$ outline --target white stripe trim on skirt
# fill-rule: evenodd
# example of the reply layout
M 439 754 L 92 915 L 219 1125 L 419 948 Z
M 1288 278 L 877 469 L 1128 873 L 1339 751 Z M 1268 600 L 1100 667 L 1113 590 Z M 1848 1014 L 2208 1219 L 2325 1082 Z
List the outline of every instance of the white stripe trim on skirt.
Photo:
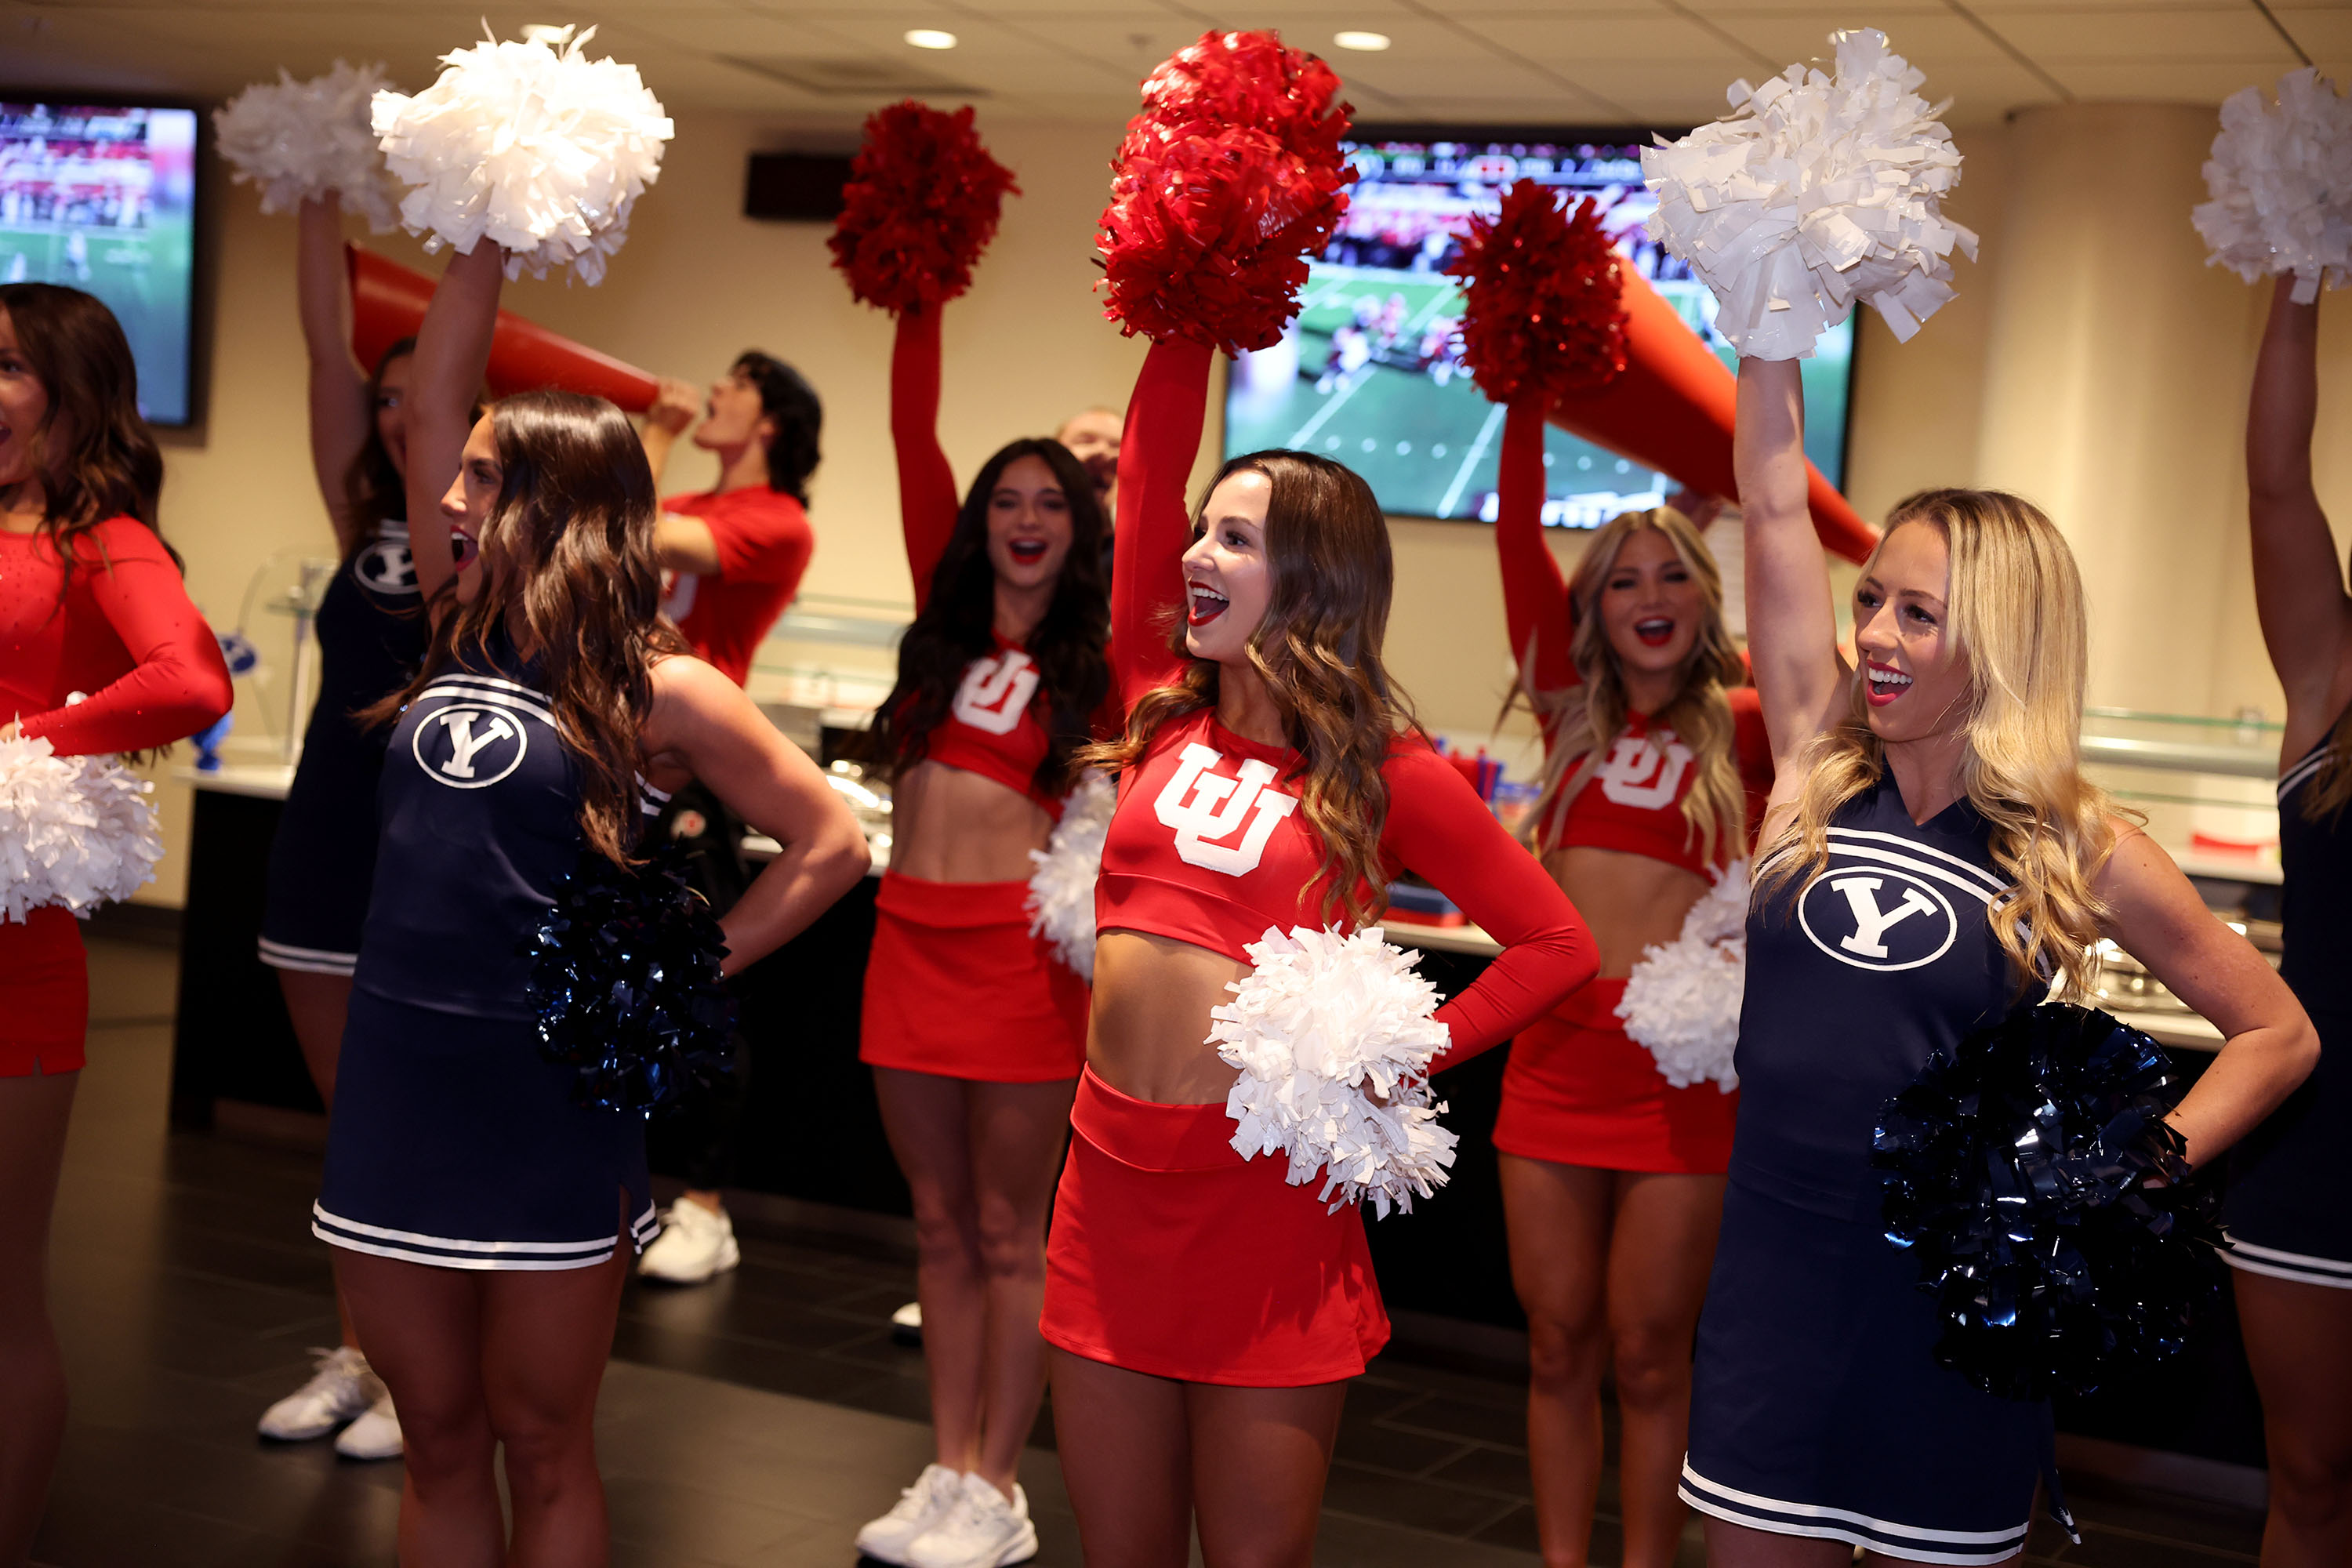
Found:
M 1708 1515 L 1768 1532 L 1840 1541 L 1906 1561 L 1986 1568 L 2007 1562 L 2022 1549 L 2032 1519 L 2011 1530 L 1986 1531 L 1939 1531 L 1884 1521 L 1851 1510 L 1773 1500 L 1719 1485 L 1702 1477 L 1685 1461 L 1677 1492 L 1683 1501 Z
M 274 942 L 266 937 L 257 939 L 257 956 L 264 965 L 278 969 L 348 976 L 354 974 L 358 953 L 309 949 Z

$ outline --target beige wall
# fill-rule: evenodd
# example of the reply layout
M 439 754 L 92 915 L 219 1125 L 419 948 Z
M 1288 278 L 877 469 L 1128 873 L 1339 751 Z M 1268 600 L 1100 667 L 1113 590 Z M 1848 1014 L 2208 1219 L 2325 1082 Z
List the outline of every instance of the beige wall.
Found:
M 1905 346 L 1867 317 L 1857 363 L 1850 493 L 1866 516 L 1924 484 L 2008 484 L 2048 506 L 2084 556 L 2099 654 L 2093 699 L 2225 714 L 2249 703 L 2278 717 L 2279 700 L 2252 628 L 2237 441 L 2262 294 L 2205 268 L 2187 220 L 2212 111 L 2158 106 L 2074 106 L 1958 132 L 1969 163 L 1951 212 L 1983 234 L 1983 262 L 1958 267 L 1959 297 Z M 739 216 L 745 154 L 761 147 L 810 144 L 810 133 L 753 117 L 688 114 L 607 282 L 597 289 L 528 281 L 509 290 L 513 309 L 654 371 L 704 378 L 753 343 L 798 363 L 824 396 L 828 426 L 813 511 L 820 540 L 803 603 L 887 615 L 909 604 L 887 432 L 887 318 L 856 306 L 828 263 L 824 226 L 753 223 Z M 1089 255 L 1118 124 L 984 121 L 987 137 L 1023 184 L 971 291 L 947 314 L 942 441 L 961 476 L 1011 436 L 1045 431 L 1083 405 L 1122 405 L 1142 349 L 1100 316 Z M 302 357 L 291 306 L 292 224 L 259 216 L 247 188 L 224 197 L 209 433 L 203 447 L 171 449 L 164 525 L 188 558 L 190 588 L 219 626 L 232 625 L 256 569 L 331 549 L 303 447 Z M 1510 680 L 1491 541 L 1483 528 L 1406 521 L 1395 524 L 1399 586 L 1391 637 L 1391 664 L 1431 724 L 1473 737 L 1488 731 Z M 766 685 L 820 667 L 886 676 L 887 655 L 780 640 L 763 662 Z M 2339 308 L 2327 321 L 2326 433 L 2352 407 L 2352 323 Z M 2322 437 L 2320 480 L 2339 518 L 2352 519 L 2352 453 Z M 240 682 L 240 733 L 277 732 L 283 689 Z M 282 680 L 285 621 L 257 613 L 247 623 Z M 665 488 L 690 489 L 709 479 L 709 459 L 682 449 Z M 184 857 L 174 853 L 150 898 L 177 903 Z M 393 257 L 430 268 L 404 236 L 370 241 Z M 185 802 L 164 789 L 176 849 Z

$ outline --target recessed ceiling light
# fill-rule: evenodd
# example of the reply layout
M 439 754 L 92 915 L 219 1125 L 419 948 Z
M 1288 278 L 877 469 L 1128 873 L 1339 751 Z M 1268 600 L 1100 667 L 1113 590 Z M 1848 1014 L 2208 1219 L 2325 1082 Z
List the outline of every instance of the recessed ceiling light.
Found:
M 1339 47 L 1353 51 L 1367 52 L 1377 52 L 1390 49 L 1391 43 L 1390 37 L 1384 34 L 1370 31 L 1347 30 L 1337 33 L 1332 42 Z
M 958 46 L 958 38 L 952 32 L 929 28 L 915 28 L 904 33 L 904 42 L 916 47 L 938 50 L 950 49 Z

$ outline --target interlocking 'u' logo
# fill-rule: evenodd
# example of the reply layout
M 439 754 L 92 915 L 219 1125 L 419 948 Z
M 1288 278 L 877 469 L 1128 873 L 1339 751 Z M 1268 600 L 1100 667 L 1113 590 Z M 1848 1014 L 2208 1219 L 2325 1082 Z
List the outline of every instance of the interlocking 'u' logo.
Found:
M 1178 767 L 1154 802 L 1159 822 L 1175 830 L 1174 847 L 1180 858 L 1188 864 L 1237 878 L 1255 869 L 1276 826 L 1296 809 L 1297 798 L 1268 787 L 1276 776 L 1273 764 L 1254 758 L 1241 763 L 1237 777 L 1228 778 L 1209 771 L 1223 760 L 1220 752 L 1202 744 L 1187 743 L 1181 753 Z M 1246 825 L 1239 844 L 1228 847 L 1213 841 L 1229 838 Z
M 1660 730 L 1648 736 L 1621 735 L 1595 775 L 1607 800 L 1633 809 L 1664 810 L 1675 803 L 1694 753 L 1669 730 Z
M 1019 725 L 1040 685 L 1040 675 L 1026 652 L 1018 648 L 972 661 L 967 668 L 952 706 L 953 717 L 992 736 L 1007 734 Z

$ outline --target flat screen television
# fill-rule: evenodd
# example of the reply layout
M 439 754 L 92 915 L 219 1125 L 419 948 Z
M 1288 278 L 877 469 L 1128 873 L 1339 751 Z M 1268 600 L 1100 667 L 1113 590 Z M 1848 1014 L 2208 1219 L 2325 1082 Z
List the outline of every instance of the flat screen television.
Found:
M 184 427 L 193 420 L 196 110 L 184 107 L 100 105 L 0 94 L 0 282 L 51 282 L 84 289 L 105 301 L 121 323 L 138 365 L 141 411 L 153 426 Z
M 1355 173 L 1349 209 L 1326 254 L 1312 261 L 1298 315 L 1280 344 L 1237 360 L 1229 382 L 1223 442 L 1227 457 L 1272 447 L 1310 449 L 1345 462 L 1365 478 L 1390 515 L 1493 521 L 1503 410 L 1486 400 L 1462 367 L 1454 333 L 1461 310 L 1461 285 L 1443 274 L 1472 215 L 1496 211 L 1502 191 L 1521 177 L 1599 198 L 1622 251 L 1730 366 L 1736 354 L 1712 328 L 1717 304 L 1707 289 L 1640 231 L 1656 204 L 1643 184 L 1638 154 L 1647 133 L 1365 132 L 1343 147 Z M 1675 489 L 1672 480 L 1553 426 L 1547 432 L 1547 523 L 1592 529 L 1622 511 L 1658 505 Z M 1851 319 L 1821 338 L 1812 359 L 1803 362 L 1809 456 L 1832 483 L 1843 485 L 1854 323 Z

